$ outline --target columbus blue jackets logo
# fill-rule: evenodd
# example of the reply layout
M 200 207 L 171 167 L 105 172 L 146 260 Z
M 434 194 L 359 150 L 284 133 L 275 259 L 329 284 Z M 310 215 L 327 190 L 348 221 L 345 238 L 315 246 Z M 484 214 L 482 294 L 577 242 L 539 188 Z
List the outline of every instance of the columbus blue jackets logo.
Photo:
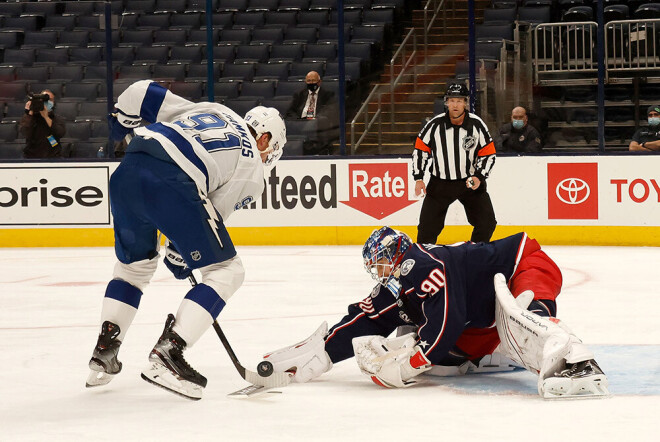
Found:
M 463 140 L 463 146 L 462 146 L 464 150 L 469 150 L 473 148 L 476 144 L 476 139 L 474 136 L 468 135 Z
M 406 276 L 412 269 L 415 263 L 415 260 L 411 259 L 407 259 L 409 260 L 404 261 L 401 266 L 401 274 L 402 276 Z

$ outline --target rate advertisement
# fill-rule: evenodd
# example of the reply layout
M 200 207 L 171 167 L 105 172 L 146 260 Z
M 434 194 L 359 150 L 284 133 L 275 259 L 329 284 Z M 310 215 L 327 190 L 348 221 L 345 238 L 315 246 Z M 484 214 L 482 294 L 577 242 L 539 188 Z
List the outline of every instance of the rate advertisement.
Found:
M 381 224 L 402 225 L 412 225 L 417 223 L 421 200 L 414 197 L 414 182 L 412 178 L 410 161 L 406 158 L 401 159 L 281 161 L 273 168 L 266 172 L 264 191 L 260 199 L 235 212 L 225 223 L 229 226 L 366 226 Z
M 78 164 L 67 166 L 56 165 L 48 166 L 38 166 L 20 165 L 20 167 L 12 167 L 0 165 L 0 226 L 69 226 L 92 225 L 109 226 L 111 221 L 108 193 L 108 184 L 112 166 L 86 166 Z

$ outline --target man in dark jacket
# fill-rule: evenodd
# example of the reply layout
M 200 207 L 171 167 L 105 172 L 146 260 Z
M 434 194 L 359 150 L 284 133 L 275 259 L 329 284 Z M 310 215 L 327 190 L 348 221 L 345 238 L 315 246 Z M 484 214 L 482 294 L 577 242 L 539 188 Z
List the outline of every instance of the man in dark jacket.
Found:
M 20 130 L 26 139 L 26 145 L 23 151 L 25 159 L 48 158 L 58 158 L 62 156 L 62 149 L 60 144 L 60 140 L 64 135 L 66 130 L 64 121 L 56 116 L 54 112 L 55 97 L 52 91 L 48 90 L 44 90 L 39 94 L 48 94 L 49 100 L 34 98 L 35 105 L 32 104 L 33 99 L 29 100 L 25 106 L 25 114 L 22 118 L 20 124 Z M 38 104 L 43 102 L 43 107 Z M 41 107 L 40 111 L 37 107 Z
M 511 122 L 504 125 L 500 128 L 499 140 L 496 138 L 496 150 L 499 152 L 512 152 L 525 153 L 540 152 L 542 147 L 540 134 L 536 128 L 528 124 L 528 117 L 525 108 L 518 106 L 513 109 L 511 117 Z
M 294 94 L 292 103 L 286 114 L 286 119 L 291 120 L 301 119 L 312 120 L 316 120 L 317 125 L 316 140 L 309 140 L 304 145 L 305 154 L 330 154 L 332 141 L 338 138 L 338 110 L 336 104 L 335 94 L 329 90 L 321 88 L 321 79 L 319 74 L 314 71 L 310 71 L 305 77 L 306 88 Z

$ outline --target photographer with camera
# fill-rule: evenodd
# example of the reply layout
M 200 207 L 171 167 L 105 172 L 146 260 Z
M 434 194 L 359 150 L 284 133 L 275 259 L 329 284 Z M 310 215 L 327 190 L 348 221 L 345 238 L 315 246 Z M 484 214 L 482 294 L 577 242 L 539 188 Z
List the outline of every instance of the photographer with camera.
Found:
M 55 98 L 53 92 L 47 89 L 38 94 L 31 94 L 29 100 L 25 106 L 25 114 L 22 118 L 20 124 L 20 132 L 26 137 L 26 145 L 23 151 L 24 157 L 28 159 L 41 158 L 58 158 L 62 156 L 62 149 L 60 144 L 60 140 L 64 135 L 66 130 L 64 121 L 55 116 L 54 109 Z

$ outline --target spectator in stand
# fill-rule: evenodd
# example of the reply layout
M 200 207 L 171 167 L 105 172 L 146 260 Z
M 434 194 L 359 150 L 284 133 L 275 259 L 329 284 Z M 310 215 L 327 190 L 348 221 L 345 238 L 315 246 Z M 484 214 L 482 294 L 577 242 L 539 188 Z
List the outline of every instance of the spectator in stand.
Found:
M 20 131 L 26 140 L 26 145 L 23 151 L 25 159 L 52 158 L 58 158 L 62 156 L 62 148 L 59 140 L 64 136 L 66 129 L 64 120 L 57 117 L 54 112 L 55 104 L 55 97 L 52 91 L 47 89 L 38 94 L 33 94 L 25 106 L 25 114 L 22 118 L 20 124 Z
M 511 122 L 503 125 L 500 129 L 499 137 L 496 138 L 496 150 L 499 152 L 510 152 L 527 153 L 540 152 L 542 147 L 541 144 L 541 138 L 538 130 L 529 124 L 527 113 L 524 107 L 519 106 L 512 109 Z
M 319 74 L 315 71 L 310 71 L 305 77 L 306 88 L 294 94 L 292 103 L 286 114 L 286 119 L 310 119 L 317 120 L 317 139 L 305 142 L 303 147 L 305 155 L 330 154 L 332 150 L 332 142 L 338 138 L 338 131 L 339 127 L 338 118 L 338 111 L 335 94 L 329 90 L 320 88 L 322 81 Z
M 630 151 L 646 152 L 653 151 L 660 151 L 660 105 L 653 105 L 648 107 L 647 114 L 648 122 L 649 126 L 637 130 L 634 134 L 631 142 L 629 146 Z

